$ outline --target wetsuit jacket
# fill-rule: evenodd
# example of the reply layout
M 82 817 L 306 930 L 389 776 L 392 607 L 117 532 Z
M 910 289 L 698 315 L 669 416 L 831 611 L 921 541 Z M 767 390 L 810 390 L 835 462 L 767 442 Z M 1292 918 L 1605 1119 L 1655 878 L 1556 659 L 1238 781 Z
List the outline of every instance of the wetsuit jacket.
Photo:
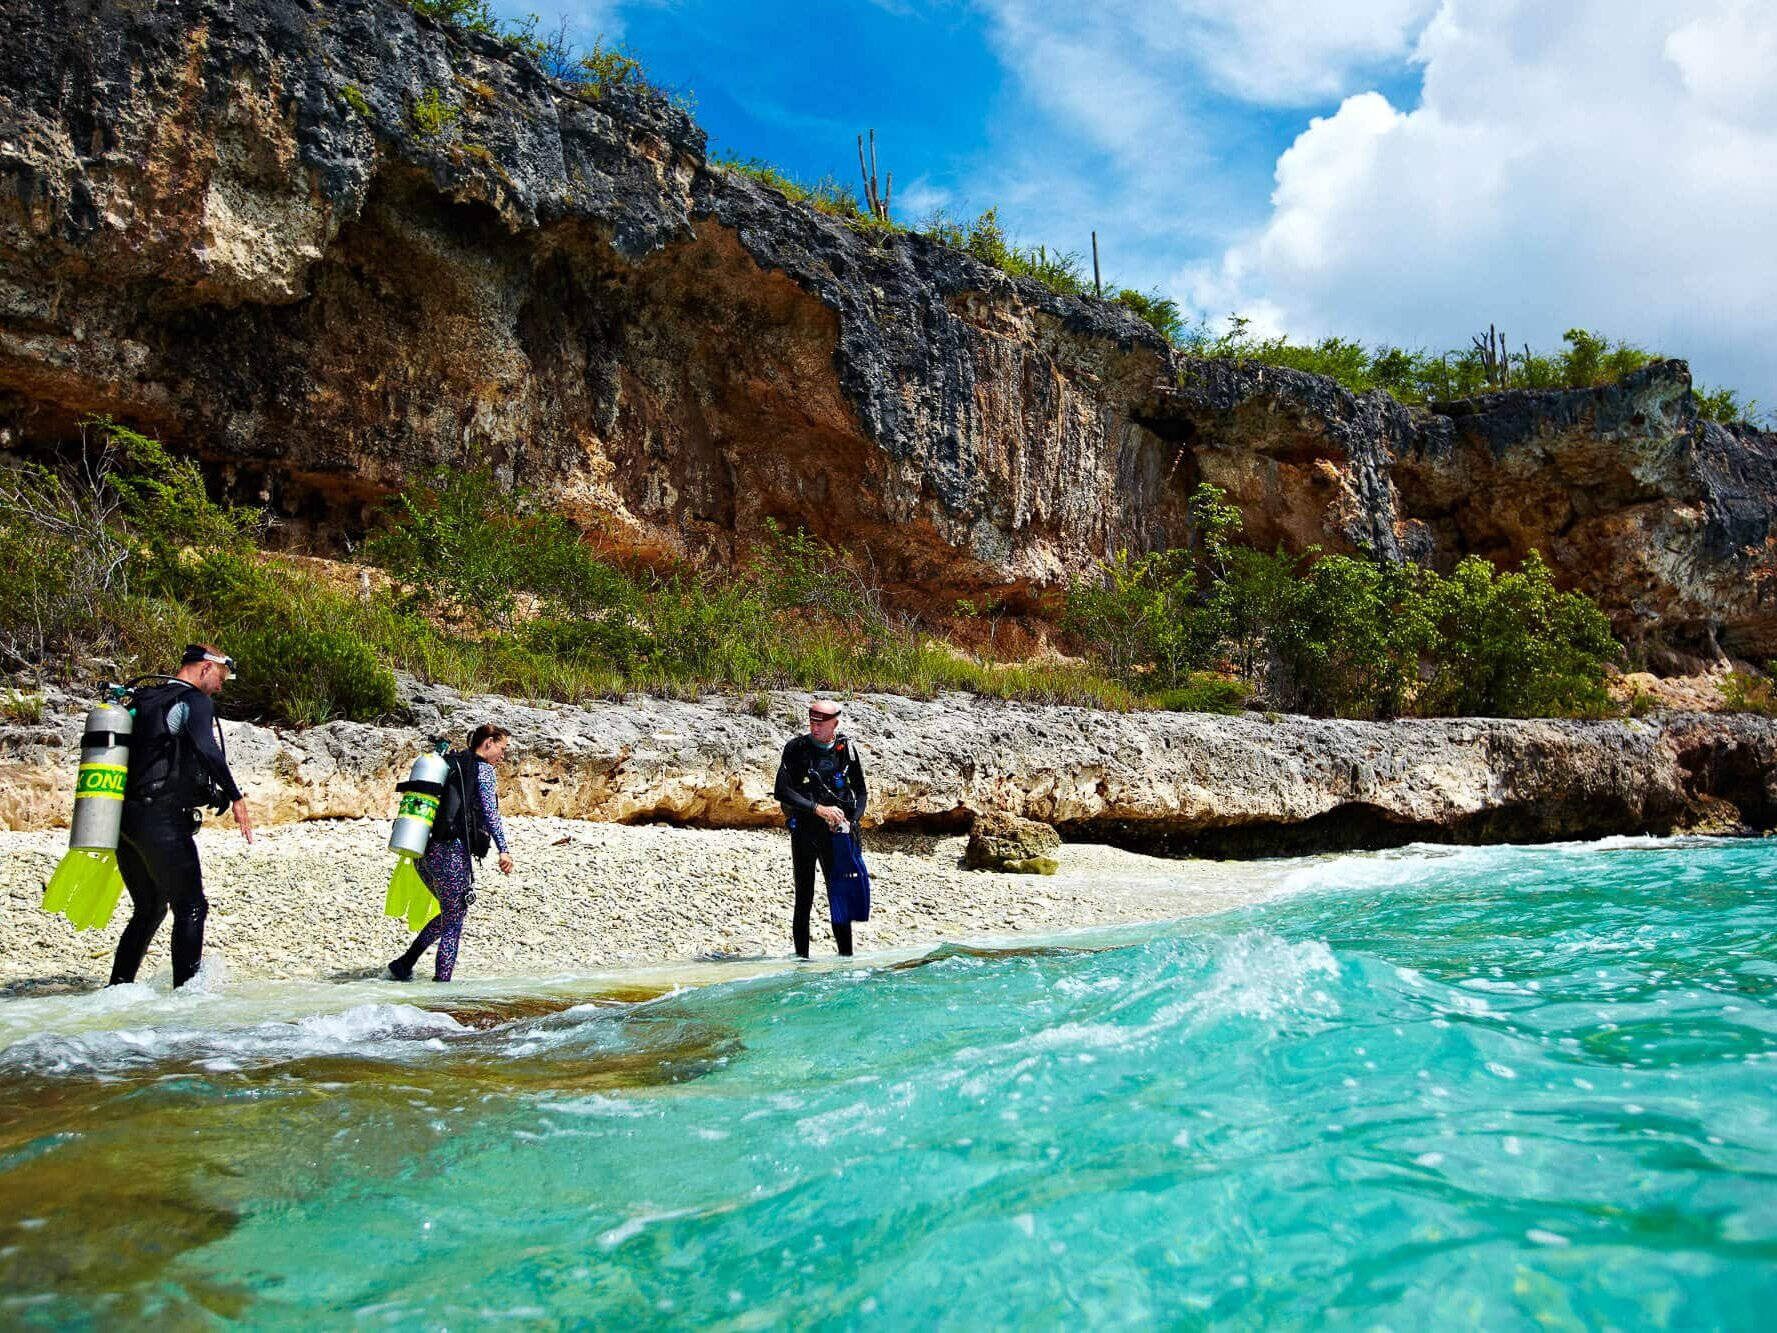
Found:
M 815 805 L 835 805 L 855 824 L 862 815 L 867 803 L 867 785 L 856 746 L 845 733 L 838 733 L 830 750 L 822 750 L 807 733 L 793 738 L 785 746 L 777 775 L 774 794 L 793 828 L 812 818 Z
M 242 797 L 217 739 L 217 727 L 213 703 L 200 689 L 176 680 L 138 690 L 135 695 L 131 755 L 125 789 L 126 806 L 191 810 L 205 805 L 221 810 Z

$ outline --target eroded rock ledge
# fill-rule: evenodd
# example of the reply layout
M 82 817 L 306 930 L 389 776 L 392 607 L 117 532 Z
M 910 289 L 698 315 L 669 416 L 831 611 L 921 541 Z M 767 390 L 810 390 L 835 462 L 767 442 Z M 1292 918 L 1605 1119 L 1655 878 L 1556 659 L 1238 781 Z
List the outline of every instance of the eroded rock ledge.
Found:
M 861 743 L 872 788 L 869 826 L 964 829 L 980 811 L 999 810 L 1053 824 L 1067 837 L 1180 854 L 1243 856 L 1397 845 L 1411 841 L 1531 841 L 1687 830 L 1765 830 L 1777 825 L 1777 721 L 1699 714 L 1599 722 L 1462 719 L 1376 723 L 1249 715 L 1121 714 L 946 696 L 929 702 L 872 694 L 849 704 L 845 727 Z M 501 782 L 507 811 L 617 822 L 756 828 L 779 820 L 771 789 L 781 744 L 799 728 L 804 694 L 681 702 L 651 699 L 577 707 L 472 698 L 404 681 L 412 717 L 408 725 L 333 724 L 296 733 L 230 723 L 229 753 L 261 823 L 391 813 L 395 784 L 431 736 L 461 737 L 476 721 L 496 720 L 516 736 Z M 71 700 L 59 698 L 44 725 L 0 728 L 0 829 L 53 828 L 67 821 L 81 716 Z

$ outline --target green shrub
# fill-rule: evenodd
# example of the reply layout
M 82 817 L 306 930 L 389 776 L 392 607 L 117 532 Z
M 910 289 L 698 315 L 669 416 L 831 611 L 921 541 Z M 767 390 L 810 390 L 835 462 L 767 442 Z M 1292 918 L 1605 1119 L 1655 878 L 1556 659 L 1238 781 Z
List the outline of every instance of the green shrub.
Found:
M 488 0 L 404 0 L 408 7 L 416 13 L 443 24 L 465 31 L 494 34 L 500 31 L 501 23 Z
M 1604 684 L 1607 666 L 1620 654 L 1604 614 L 1583 594 L 1559 592 L 1540 553 L 1532 549 L 1517 572 L 1501 573 L 1480 557 L 1469 557 L 1432 590 L 1433 610 L 1440 634 L 1435 670 L 1426 690 L 1428 707 L 1444 714 L 1516 717 L 1602 714 L 1610 710 Z
M 244 552 L 216 551 L 202 558 L 184 560 L 164 572 L 162 586 L 202 617 L 207 634 L 239 661 L 240 669 L 222 700 L 226 713 L 306 726 L 338 718 L 366 722 L 393 712 L 397 705 L 395 679 L 373 645 L 352 624 L 350 598 L 306 583 L 298 573 Z
M 814 538 L 801 529 L 788 534 L 772 519 L 767 518 L 747 562 L 747 573 L 772 611 L 815 611 L 842 621 L 861 622 L 880 620 L 882 611 L 871 584 L 858 573 L 851 553 Z
M 1777 669 L 1777 662 L 1766 663 L 1766 676 L 1737 670 L 1729 672 L 1722 680 L 1719 687 L 1723 705 L 1730 712 L 1754 714 L 1767 717 L 1777 716 L 1777 687 L 1773 686 L 1769 673 Z
M 228 710 L 303 727 L 340 718 L 367 722 L 394 712 L 398 703 L 393 675 L 364 641 L 350 631 L 265 619 L 231 627 L 226 634 L 228 649 L 241 665 L 224 698 Z
M 1706 389 L 1699 386 L 1693 391 L 1698 413 L 1701 418 L 1723 424 L 1741 423 L 1757 427 L 1768 425 L 1768 415 L 1757 400 L 1750 400 L 1743 403 L 1738 393 L 1730 388 Z
M 1421 658 L 1437 651 L 1436 632 L 1425 592 L 1434 575 L 1417 567 L 1328 554 L 1316 560 L 1292 588 L 1268 634 L 1281 666 L 1287 702 L 1310 713 L 1359 718 L 1391 718 L 1405 713 L 1415 693 Z
M 1201 357 L 1280 366 L 1329 377 L 1356 394 L 1381 389 L 1404 403 L 1420 403 L 1458 399 L 1494 390 L 1481 353 L 1476 347 L 1434 354 L 1381 344 L 1369 350 L 1357 341 L 1334 336 L 1299 344 L 1284 336 L 1261 338 L 1250 334 L 1251 320 L 1232 314 L 1224 331 L 1214 336 L 1200 324 L 1176 340 L 1183 351 Z M 1641 348 L 1576 328 L 1564 333 L 1565 350 L 1552 356 L 1535 353 L 1527 347 L 1506 356 L 1511 388 L 1584 388 L 1612 382 L 1657 358 Z
M 362 119 L 369 121 L 373 119 L 373 112 L 362 91 L 354 84 L 349 83 L 342 86 L 339 92 L 340 100 Z
M 430 138 L 442 135 L 460 117 L 460 110 L 445 100 L 439 88 L 429 86 L 423 95 L 412 103 L 410 115 L 414 129 L 420 136 Z
M 46 709 L 46 701 L 42 695 L 8 688 L 0 690 L 0 720 L 16 724 L 35 724 L 43 721 Z
M 828 175 L 812 185 L 806 185 L 758 158 L 741 158 L 732 154 L 718 160 L 713 164 L 727 171 L 748 176 L 775 190 L 794 202 L 806 203 L 821 213 L 848 220 L 863 220 L 865 213 L 854 188 Z
M 63 671 L 84 659 L 97 659 L 125 672 L 133 667 L 161 667 L 160 658 L 142 662 L 137 651 L 157 648 L 168 620 L 163 608 L 138 604 L 136 594 L 152 590 L 157 570 L 185 549 L 242 549 L 260 522 L 260 514 L 212 503 L 194 462 L 169 456 L 157 442 L 102 417 L 85 421 L 77 459 L 61 471 L 30 463 L 0 463 L 0 660 L 10 666 Z
M 1021 247 L 1009 241 L 1000 224 L 996 208 L 989 208 L 971 222 L 958 222 L 941 210 L 935 211 L 920 226 L 919 230 L 935 241 L 964 251 L 978 260 L 1015 276 L 1030 277 L 1063 295 L 1082 295 L 1089 289 L 1080 257 L 1076 252 L 1049 251 L 1045 246 Z
M 1182 686 L 1156 692 L 1149 701 L 1155 708 L 1168 711 L 1232 714 L 1243 710 L 1252 694 L 1252 688 L 1247 682 L 1211 673 L 1193 674 Z
M 1132 556 L 1125 549 L 1098 563 L 1092 576 L 1069 583 L 1063 615 L 1064 629 L 1091 647 L 1094 660 L 1115 678 L 1156 691 L 1177 690 L 1208 663 L 1226 625 L 1220 608 L 1200 597 L 1198 578 L 1189 552 L 1175 550 Z
M 1185 327 L 1176 302 L 1161 295 L 1157 290 L 1145 293 L 1123 287 L 1110 299 L 1130 310 L 1145 321 L 1170 342 L 1177 341 Z
M 421 608 L 451 623 L 476 622 L 501 626 L 510 625 L 523 575 L 522 549 L 513 523 L 500 509 L 509 500 L 500 494 L 490 472 L 484 468 L 472 470 L 439 469 L 421 484 L 398 493 L 386 510 L 393 521 L 364 547 L 367 558 L 381 565 L 402 588 L 406 607 Z

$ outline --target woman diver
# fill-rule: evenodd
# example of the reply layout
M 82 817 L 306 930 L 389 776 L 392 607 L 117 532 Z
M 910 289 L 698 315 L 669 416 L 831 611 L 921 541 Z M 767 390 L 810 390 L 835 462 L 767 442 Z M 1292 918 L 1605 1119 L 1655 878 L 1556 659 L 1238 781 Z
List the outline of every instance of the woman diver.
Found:
M 514 867 L 499 811 L 494 768 L 506 755 L 510 734 L 506 729 L 485 722 L 469 734 L 467 748 L 444 756 L 449 769 L 429 846 L 417 864 L 418 872 L 439 903 L 442 913 L 427 923 L 404 954 L 388 964 L 388 972 L 398 981 L 412 980 L 414 968 L 423 953 L 436 942 L 435 980 L 450 981 L 468 908 L 474 900 L 474 860 L 486 855 L 490 842 L 499 849 L 498 863 L 501 873 L 510 875 Z

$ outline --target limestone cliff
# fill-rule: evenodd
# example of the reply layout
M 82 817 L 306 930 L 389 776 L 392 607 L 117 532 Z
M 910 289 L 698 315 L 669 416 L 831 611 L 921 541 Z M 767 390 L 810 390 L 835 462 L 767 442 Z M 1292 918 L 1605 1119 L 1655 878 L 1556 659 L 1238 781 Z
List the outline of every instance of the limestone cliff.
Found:
M 1053 824 L 1070 838 L 1166 852 L 1237 856 L 1396 845 L 1415 840 L 1458 842 L 1526 841 L 1701 829 L 1722 832 L 1777 828 L 1777 724 L 1767 719 L 1697 715 L 1601 722 L 1466 719 L 1377 723 L 1285 717 L 1109 713 L 947 696 L 929 702 L 875 694 L 850 702 L 845 725 L 863 749 L 871 794 L 867 825 L 936 830 L 964 828 L 981 812 L 1005 812 Z M 409 723 L 393 727 L 338 722 L 292 734 L 236 722 L 226 727 L 231 761 L 261 823 L 392 813 L 394 785 L 433 736 L 460 737 L 475 723 L 491 719 L 515 733 L 501 781 L 508 813 L 741 828 L 779 822 L 772 785 L 782 743 L 799 730 L 805 695 L 589 705 L 526 705 L 499 698 L 470 699 L 407 680 Z M 54 694 L 50 719 L 36 726 L 0 726 L 0 829 L 45 828 L 67 823 L 82 714 L 66 696 Z
M 1257 544 L 1372 550 L 1446 565 L 1472 551 L 1508 561 L 1540 546 L 1565 582 L 1599 598 L 1623 635 L 1661 653 L 1777 654 L 1770 590 L 1777 438 L 1698 422 L 1682 363 L 1660 363 L 1607 390 L 1505 395 L 1418 411 L 1285 370 L 1182 359 L 1121 307 L 1055 295 L 918 236 L 862 235 L 706 161 L 703 135 L 682 111 L 641 90 L 570 91 L 492 38 L 452 33 L 383 0 L 0 1 L 0 444 L 30 450 L 65 441 L 85 413 L 105 412 L 202 454 L 237 497 L 271 504 L 292 532 L 327 539 L 363 531 L 373 499 L 425 467 L 481 454 L 634 552 L 729 556 L 770 517 L 868 550 L 885 579 L 913 602 L 942 608 L 957 594 L 997 589 L 1018 606 L 1108 549 L 1182 543 L 1186 495 L 1204 477 L 1230 489 Z

